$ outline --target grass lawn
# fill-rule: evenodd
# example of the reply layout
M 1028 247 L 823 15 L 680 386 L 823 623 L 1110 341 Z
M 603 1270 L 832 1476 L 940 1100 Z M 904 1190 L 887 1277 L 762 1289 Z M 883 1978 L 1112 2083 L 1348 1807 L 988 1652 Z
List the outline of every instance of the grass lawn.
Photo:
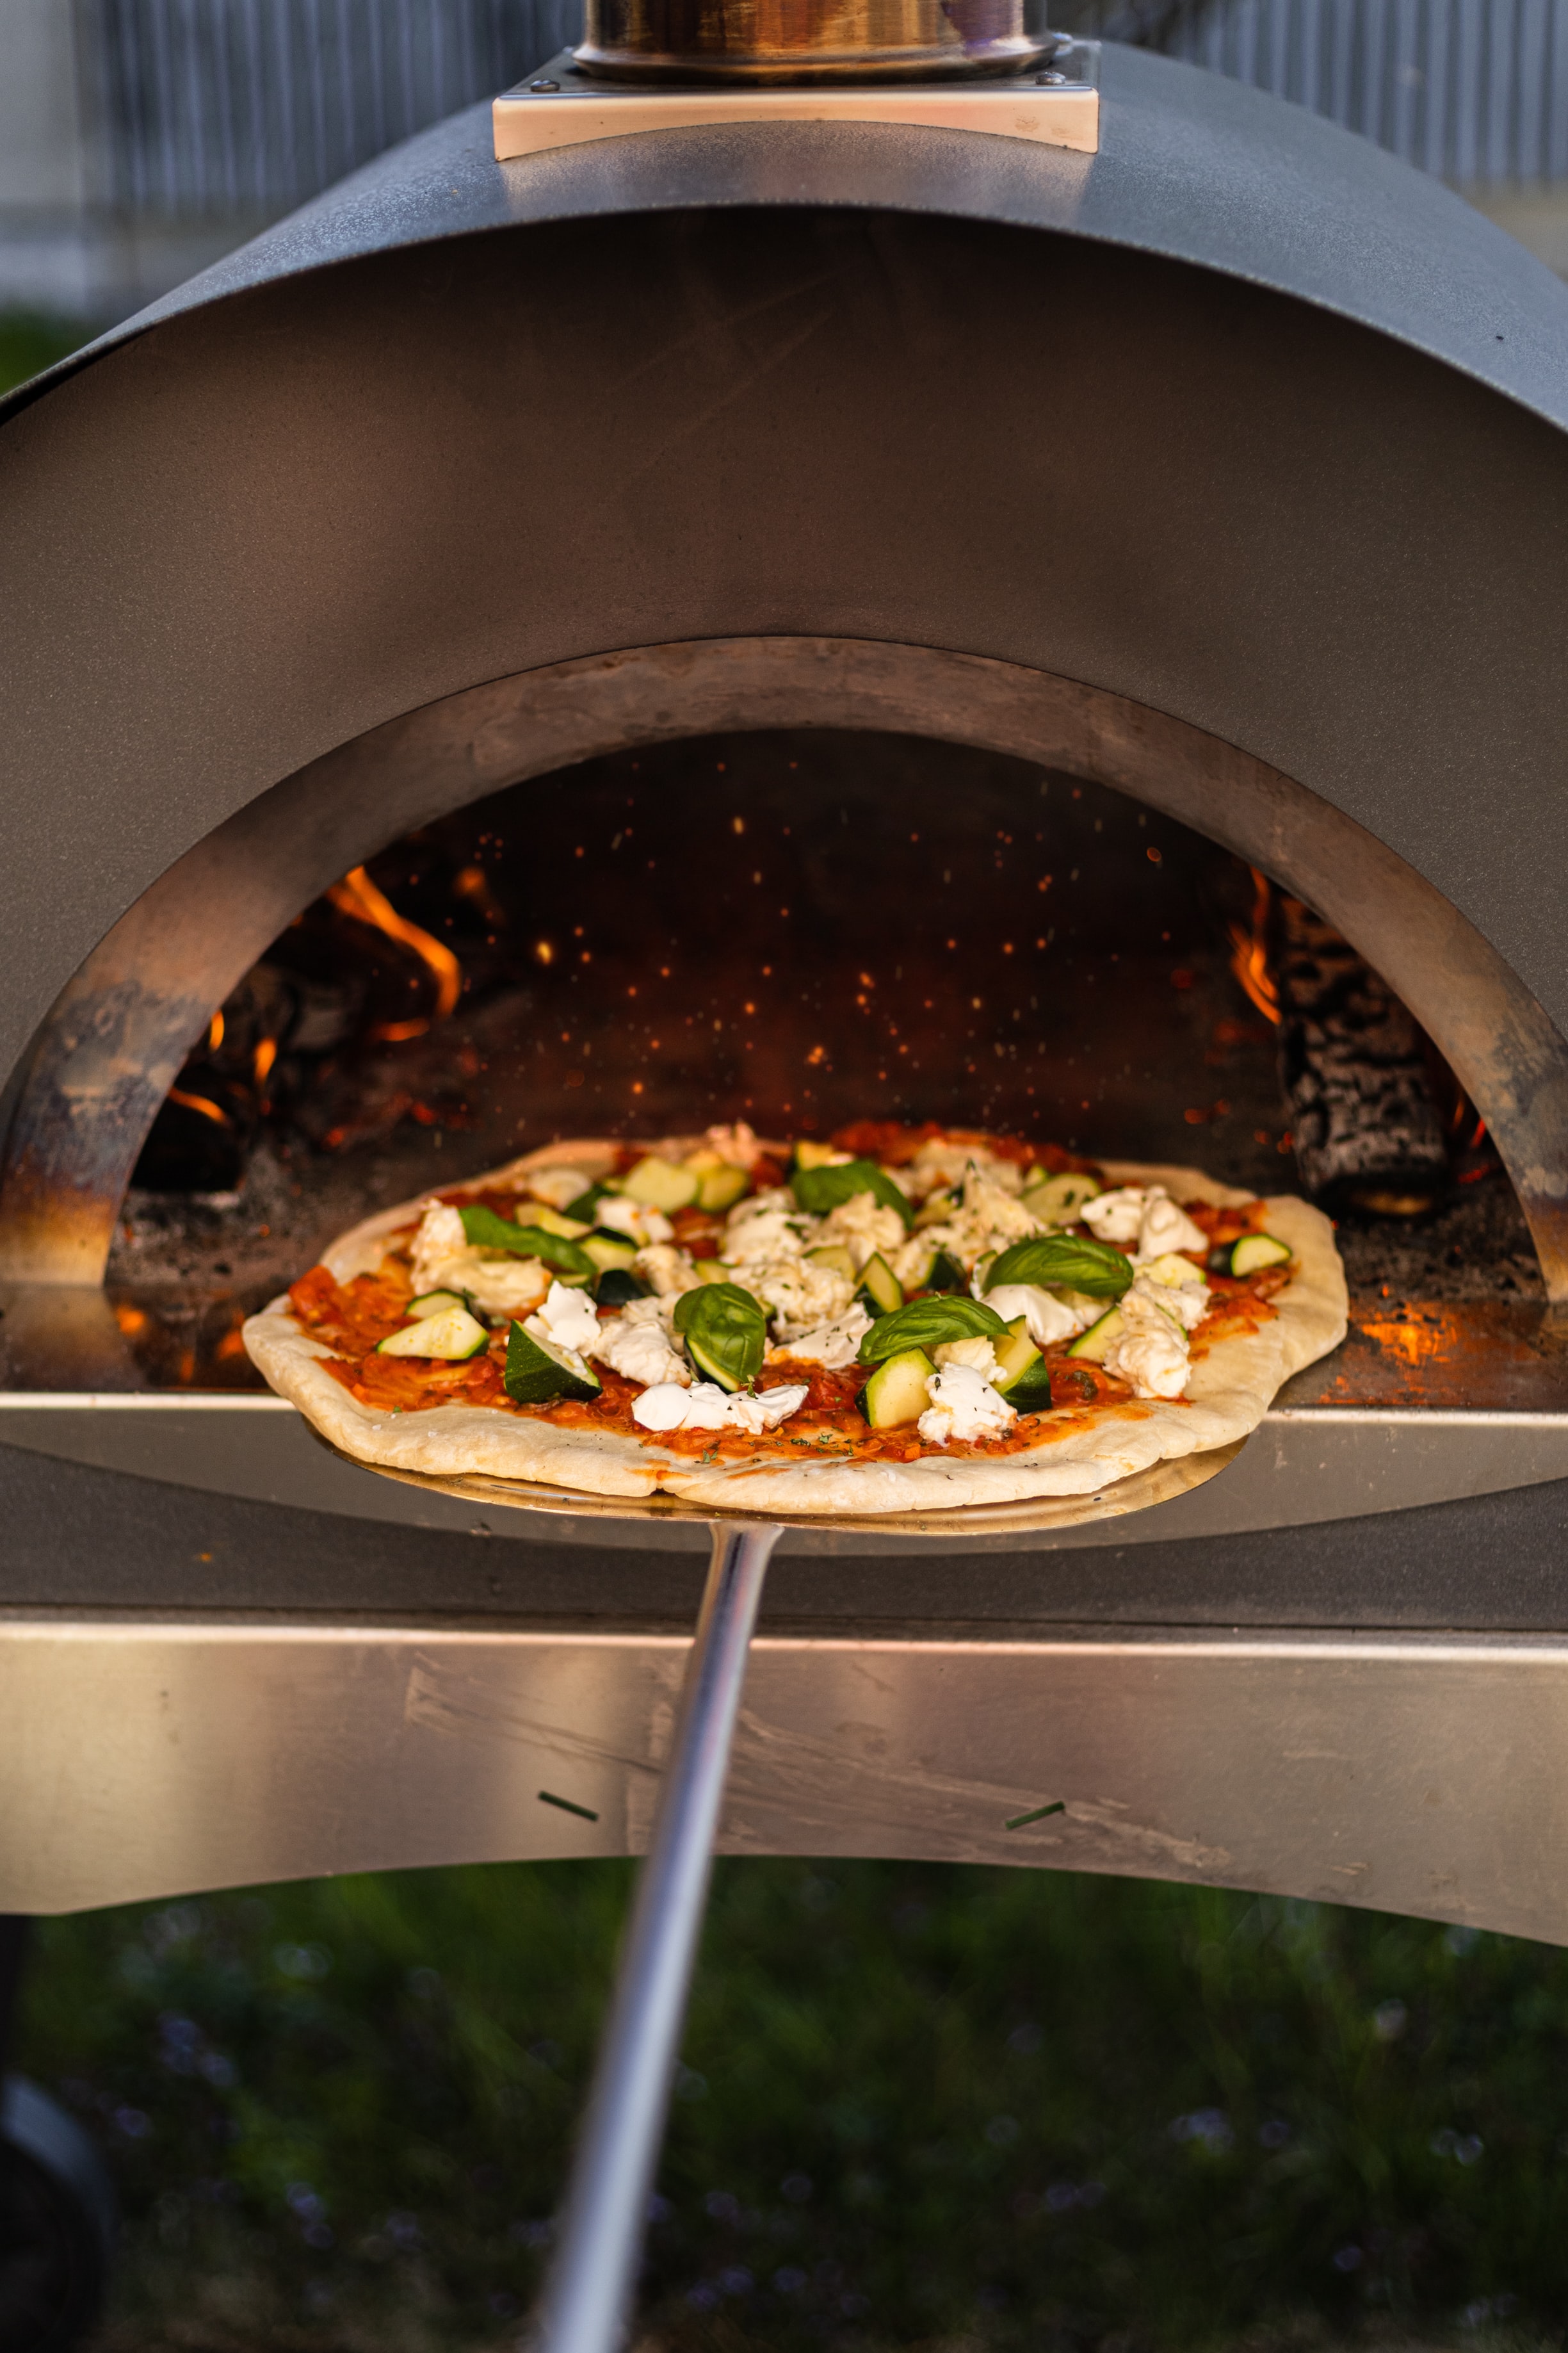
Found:
M 1553 1948 L 1341 1909 L 1079 1876 L 899 1863 L 742 1860 L 720 1864 L 652 2230 L 641 2306 L 651 2346 L 740 2353 L 744 2347 L 1152 2348 L 1342 2339 L 1541 2342 L 1568 2308 L 1568 1958 Z M 353 1878 L 104 1913 L 44 1925 L 29 1985 L 20 2062 L 94 2126 L 119 2177 L 129 2227 L 111 2347 L 510 2346 L 533 2293 L 589 2064 L 630 1878 L 626 1865 L 553 1863 Z

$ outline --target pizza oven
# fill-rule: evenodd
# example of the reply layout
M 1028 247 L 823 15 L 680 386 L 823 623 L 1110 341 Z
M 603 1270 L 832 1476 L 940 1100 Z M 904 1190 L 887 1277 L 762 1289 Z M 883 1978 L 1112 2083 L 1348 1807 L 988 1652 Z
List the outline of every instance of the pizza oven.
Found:
M 705 1550 L 689 1522 L 510 1514 L 379 1478 L 333 1456 L 249 1373 L 237 1324 L 365 1211 L 570 1134 L 673 1133 L 727 1118 L 819 1135 L 863 1116 L 994 1127 L 1327 1198 L 1352 1277 L 1352 1331 L 1218 1474 L 1149 1510 L 1032 1535 L 785 1535 L 755 1649 L 721 1842 L 732 1851 L 903 1853 L 1200 1878 L 1563 1936 L 1568 1910 L 1538 1863 L 1559 1778 L 1568 1620 L 1559 1567 L 1568 1493 L 1568 998 L 1563 611 L 1568 291 L 1456 197 L 1304 112 L 1141 51 L 1070 46 L 997 8 L 954 54 L 946 13 L 889 12 L 878 58 L 752 47 L 677 58 L 658 12 L 604 10 L 584 56 L 401 148 L 15 398 L 4 423 L 7 858 L 0 873 L 0 1453 L 7 1906 L 42 1911 L 270 1875 L 462 1858 L 635 1852 L 644 1843 Z

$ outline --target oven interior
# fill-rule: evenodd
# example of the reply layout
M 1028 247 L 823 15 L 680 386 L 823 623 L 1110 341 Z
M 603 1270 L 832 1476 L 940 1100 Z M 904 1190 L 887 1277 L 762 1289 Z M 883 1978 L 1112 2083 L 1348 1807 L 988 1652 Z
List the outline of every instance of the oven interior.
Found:
M 300 913 L 213 1016 L 152 1127 L 121 1212 L 90 1346 L 60 1351 L 60 1314 L 17 1293 L 0 1316 L 0 1378 L 12 1392 L 74 1387 L 188 1391 L 256 1387 L 238 1326 L 362 1215 L 563 1135 L 679 1133 L 742 1115 L 763 1133 L 826 1135 L 851 1119 L 926 1120 L 1019 1133 L 1092 1154 L 1191 1165 L 1257 1191 L 1310 1189 L 1335 1213 L 1354 1306 L 1346 1348 L 1294 1385 L 1313 1400 L 1559 1406 L 1565 1384 L 1533 1249 L 1512 1187 L 1471 1104 L 1401 1005 L 1314 914 L 1198 832 L 1106 786 L 990 751 L 905 734 L 796 728 L 647 743 L 499 791 L 393 842 Z

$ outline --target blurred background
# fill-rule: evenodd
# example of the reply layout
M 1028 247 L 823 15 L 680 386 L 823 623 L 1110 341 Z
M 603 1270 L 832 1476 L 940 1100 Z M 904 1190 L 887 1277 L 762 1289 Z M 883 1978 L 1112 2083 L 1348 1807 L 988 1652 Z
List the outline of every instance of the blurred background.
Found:
M 411 132 L 509 86 L 577 33 L 581 0 L 0 0 L 0 309 L 81 332 L 120 320 Z M 1314 109 L 1454 185 L 1561 271 L 1568 273 L 1568 0 L 1058 0 L 1050 21 L 1066 28 L 1151 46 Z

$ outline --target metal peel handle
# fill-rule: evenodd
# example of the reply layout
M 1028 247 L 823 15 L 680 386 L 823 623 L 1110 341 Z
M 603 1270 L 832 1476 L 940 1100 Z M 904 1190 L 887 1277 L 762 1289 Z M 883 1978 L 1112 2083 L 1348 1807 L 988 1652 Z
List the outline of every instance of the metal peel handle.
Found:
M 546 2283 L 536 2343 L 542 2353 L 619 2353 L 669 2095 L 710 1872 L 712 1847 L 748 1654 L 768 1560 L 781 1530 L 714 1525 L 711 1564 L 683 1690 L 676 1740 L 660 1794 L 649 1852 L 639 1877 L 629 1930 L 569 2190 L 559 2248 Z

